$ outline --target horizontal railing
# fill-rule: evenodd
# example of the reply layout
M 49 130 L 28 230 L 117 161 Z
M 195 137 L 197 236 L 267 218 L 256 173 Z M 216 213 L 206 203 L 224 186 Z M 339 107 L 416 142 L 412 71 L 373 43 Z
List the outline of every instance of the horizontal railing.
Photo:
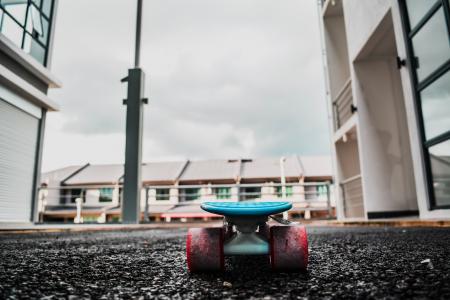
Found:
M 362 187 L 361 174 L 353 176 L 344 180 L 340 182 L 340 186 L 342 191 L 343 199 L 343 204 L 345 217 L 350 218 L 360 217 L 364 217 L 363 192 Z
M 284 184 L 278 183 L 252 184 L 222 184 L 192 185 L 143 185 L 142 198 L 145 205 L 143 208 L 144 217 L 147 221 L 153 208 L 163 205 L 181 206 L 210 201 L 244 201 L 248 200 L 257 201 L 288 201 L 302 204 L 306 210 L 326 210 L 331 218 L 332 213 L 331 198 L 331 184 L 327 182 L 309 182 L 307 183 L 288 183 Z M 77 210 L 79 221 L 81 214 L 94 211 L 107 215 L 110 209 L 120 210 L 122 199 L 122 184 L 113 185 L 42 187 L 39 192 L 39 204 L 42 221 L 46 215 L 56 214 L 58 210 L 73 211 Z
M 351 82 L 350 77 L 345 83 L 334 99 L 333 102 L 333 110 L 334 114 L 335 130 L 337 130 L 348 120 L 349 120 L 354 112 L 353 101 Z

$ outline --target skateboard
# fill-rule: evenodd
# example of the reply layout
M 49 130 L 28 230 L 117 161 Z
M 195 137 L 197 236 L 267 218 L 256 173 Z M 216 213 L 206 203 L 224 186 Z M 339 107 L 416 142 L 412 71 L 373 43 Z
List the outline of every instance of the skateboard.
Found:
M 295 271 L 303 271 L 307 269 L 308 261 L 308 241 L 305 227 L 294 223 L 287 225 L 273 225 L 269 226 L 268 221 L 270 216 L 284 212 L 292 208 L 292 203 L 284 202 L 205 202 L 200 206 L 204 211 L 224 216 L 224 226 L 217 228 L 192 228 L 188 230 L 186 242 L 187 265 L 190 272 L 217 271 L 223 271 L 225 267 L 224 260 L 225 256 L 244 255 L 265 255 L 269 257 L 271 268 L 276 271 L 288 270 Z

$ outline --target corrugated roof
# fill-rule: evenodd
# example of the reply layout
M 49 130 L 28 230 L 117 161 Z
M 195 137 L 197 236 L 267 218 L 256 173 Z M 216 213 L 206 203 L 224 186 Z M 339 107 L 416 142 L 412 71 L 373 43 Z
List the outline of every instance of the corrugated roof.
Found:
M 239 174 L 239 160 L 207 160 L 203 161 L 190 161 L 180 178 L 180 182 L 184 181 L 205 180 L 236 180 L 236 178 Z
M 175 182 L 178 178 L 182 171 L 187 161 L 180 161 L 178 162 L 155 162 L 147 163 L 142 166 L 142 181 L 147 182 L 151 182 L 166 181 Z
M 120 178 L 124 174 L 124 169 L 123 165 L 119 164 L 110 164 L 106 165 L 90 165 L 74 176 L 63 182 L 68 185 L 98 184 L 115 184 Z
M 83 167 L 84 166 L 69 166 L 63 168 L 43 173 L 42 172 L 41 179 L 41 184 L 45 184 L 49 186 L 49 187 L 54 186 L 59 186 L 61 181 L 67 178 L 67 177 Z
M 322 177 L 331 176 L 332 172 L 332 164 L 331 157 L 327 156 L 302 156 L 301 161 L 304 171 L 304 177 Z
M 243 163 L 241 177 L 243 179 L 272 178 L 280 178 L 281 174 L 280 161 L 280 157 L 272 157 L 268 158 L 260 158 L 249 160 L 244 160 Z M 286 157 L 284 164 L 284 172 L 286 177 L 301 177 L 303 172 L 301 165 L 298 160 L 297 156 Z
M 247 159 L 241 160 L 237 159 L 233 160 L 213 160 L 191 161 L 186 165 L 187 161 L 169 162 L 154 162 L 143 164 L 142 171 L 142 178 L 143 182 L 148 183 L 176 182 L 179 178 L 180 182 L 227 180 L 235 181 L 239 177 L 244 180 L 257 179 L 279 179 L 281 175 L 280 161 L 280 157 L 270 157 L 268 158 Z M 64 183 L 68 185 L 109 184 L 115 184 L 123 175 L 124 170 L 123 165 L 115 164 L 108 165 L 88 165 L 83 170 L 81 166 L 75 166 L 64 168 L 50 172 L 47 172 L 42 175 L 42 183 L 47 183 L 46 180 L 63 180 L 78 170 L 80 171 L 67 179 Z M 315 177 L 331 177 L 332 171 L 331 162 L 331 158 L 327 156 L 290 156 L 285 159 L 284 166 L 285 174 L 286 178 Z

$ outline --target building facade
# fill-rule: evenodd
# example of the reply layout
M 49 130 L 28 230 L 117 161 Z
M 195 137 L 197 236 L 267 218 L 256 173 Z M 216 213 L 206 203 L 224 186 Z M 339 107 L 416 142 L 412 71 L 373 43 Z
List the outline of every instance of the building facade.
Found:
M 0 5 L 0 222 L 32 222 L 36 220 L 37 204 L 37 191 L 39 187 L 40 166 L 45 119 L 47 111 L 55 111 L 58 107 L 47 95 L 48 88 L 60 87 L 60 83 L 50 71 L 53 36 L 57 4 L 57 0 L 1 0 Z
M 243 201 L 247 200 L 264 201 L 293 201 L 294 209 L 290 211 L 293 216 L 311 218 L 309 217 L 334 215 L 334 204 L 331 187 L 331 161 L 329 157 L 307 157 L 291 156 L 286 158 L 240 159 L 144 163 L 142 167 L 141 211 L 143 220 L 177 220 L 208 219 L 217 217 L 200 209 L 200 204 L 204 201 Z M 69 167 L 42 174 L 39 211 L 42 222 L 71 222 L 75 220 L 86 222 L 97 222 L 120 221 L 123 174 L 123 165 L 88 165 Z
M 450 219 L 450 15 L 449 0 L 328 0 L 320 1 L 325 67 L 327 78 L 329 114 L 336 186 L 337 212 L 340 219 L 364 219 L 418 215 L 423 219 Z

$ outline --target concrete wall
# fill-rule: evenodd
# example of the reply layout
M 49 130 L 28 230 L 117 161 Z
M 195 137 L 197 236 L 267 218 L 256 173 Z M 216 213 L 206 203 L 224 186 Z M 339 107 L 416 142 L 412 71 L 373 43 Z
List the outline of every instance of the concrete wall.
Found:
M 417 210 L 413 172 L 403 99 L 402 88 L 395 60 L 391 59 L 361 61 L 355 64 L 355 82 L 357 97 L 358 114 L 360 121 L 359 136 L 362 165 L 362 177 L 366 211 L 370 212 L 379 211 L 394 211 Z
M 345 25 L 343 16 L 334 16 L 324 19 L 324 36 L 327 49 L 327 60 L 328 70 L 330 74 L 330 97 L 334 100 L 337 95 L 344 85 L 344 84 L 350 77 L 349 63 L 346 36 Z
M 345 18 L 345 26 L 347 34 L 348 50 L 350 61 L 354 61 L 357 56 L 379 24 L 383 17 L 385 16 L 392 4 L 390 0 L 343 0 L 343 7 Z
M 392 14 L 390 1 L 353 1 L 347 0 L 343 10 L 350 16 L 346 21 L 346 27 L 349 32 L 348 40 L 350 58 L 352 62 L 352 84 L 354 96 L 354 102 L 358 109 L 358 117 L 359 123 L 358 138 L 360 145 L 362 184 L 366 212 L 411 211 L 417 210 L 417 204 L 412 162 L 402 82 L 397 66 L 396 59 L 398 55 L 396 44 L 394 26 L 394 18 L 400 16 Z
M 396 66 L 396 56 L 406 60 L 406 48 L 398 0 L 341 0 L 335 0 L 336 5 L 330 8 L 331 0 L 323 15 L 324 43 L 326 47 L 329 82 L 330 103 L 336 94 L 347 70 L 344 62 L 350 66 L 349 71 L 352 80 L 353 100 L 358 109 L 355 123 L 357 134 L 357 140 L 342 144 L 342 139 L 334 137 L 336 176 L 338 182 L 358 172 L 358 164 L 350 160 L 357 158 L 356 152 L 359 148 L 359 160 L 366 212 L 419 210 L 421 218 L 450 218 L 450 210 L 429 210 L 426 179 L 414 97 L 408 65 L 398 70 Z M 346 40 L 348 56 L 347 61 L 342 56 L 344 48 L 338 40 Z M 338 217 L 343 218 L 341 211 L 343 204 L 338 198 Z M 386 49 L 380 49 L 380 45 L 385 45 Z M 341 8 L 343 18 L 339 17 Z M 353 130 L 348 126 L 344 130 Z M 343 22 L 344 30 L 340 29 Z

